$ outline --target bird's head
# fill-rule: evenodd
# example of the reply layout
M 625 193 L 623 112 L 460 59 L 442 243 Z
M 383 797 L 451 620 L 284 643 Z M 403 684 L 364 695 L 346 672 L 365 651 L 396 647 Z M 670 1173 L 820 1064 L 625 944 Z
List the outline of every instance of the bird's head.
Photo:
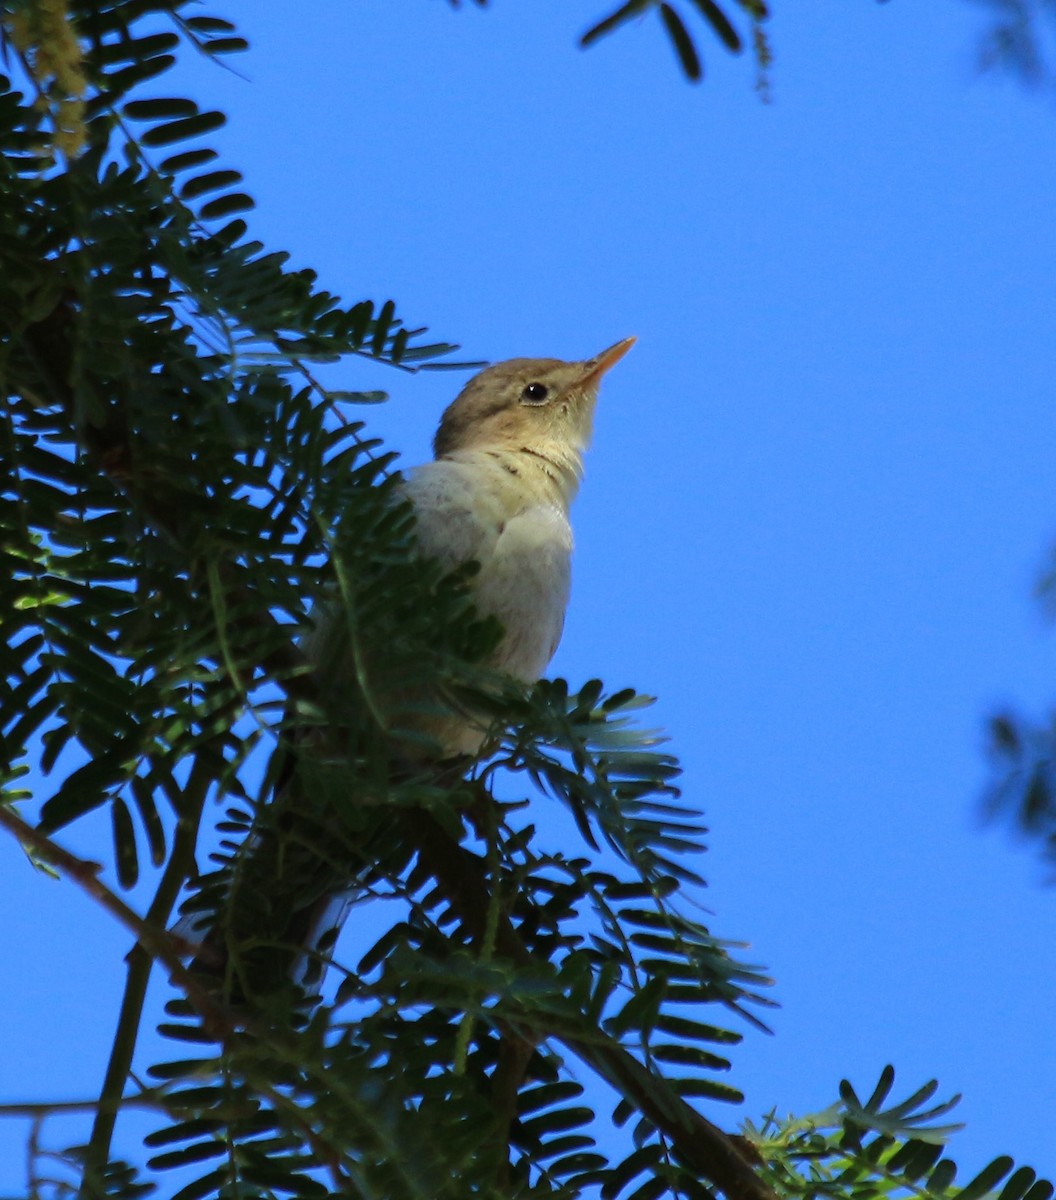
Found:
M 526 451 L 555 459 L 556 464 L 575 468 L 591 437 L 594 409 L 602 376 L 629 351 L 636 339 L 629 336 L 592 358 L 576 362 L 547 359 L 519 358 L 494 364 L 473 377 L 443 415 L 433 444 L 437 459 L 468 450 Z

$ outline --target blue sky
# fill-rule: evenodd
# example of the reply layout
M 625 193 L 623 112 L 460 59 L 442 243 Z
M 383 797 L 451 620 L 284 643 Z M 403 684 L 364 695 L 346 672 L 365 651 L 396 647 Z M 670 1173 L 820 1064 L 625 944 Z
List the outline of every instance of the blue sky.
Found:
M 970 1169 L 1005 1151 L 1052 1175 L 1056 897 L 1028 852 L 978 823 L 985 717 L 1007 703 L 1042 715 L 1056 692 L 1054 641 L 1030 595 L 1053 537 L 1053 310 L 1056 111 L 1050 99 L 977 77 L 973 55 L 984 12 L 960 0 L 923 4 L 836 0 L 776 5 L 772 104 L 755 97 L 750 63 L 729 59 L 700 27 L 708 81 L 687 85 L 655 20 L 625 29 L 583 54 L 574 41 L 609 6 L 554 0 L 453 9 L 442 3 L 291 6 L 267 0 L 244 14 L 252 49 L 229 73 L 195 61 L 182 68 L 183 92 L 228 111 L 230 125 L 214 139 L 256 199 L 253 232 L 349 300 L 394 298 L 407 322 L 461 344 L 466 358 L 584 357 L 633 332 L 640 342 L 606 381 L 576 523 L 573 607 L 553 670 L 577 684 L 592 676 L 652 693 L 712 831 L 706 902 L 717 934 L 744 941 L 777 978 L 773 1038 L 748 1031 L 729 1080 L 748 1094 L 743 1112 L 720 1109 L 719 1120 L 823 1107 L 844 1075 L 866 1088 L 890 1060 L 905 1092 L 932 1077 L 965 1096 L 954 1157 Z M 11 943 L 0 969 L 5 1043 L 0 1100 L 85 1098 L 97 1092 L 112 1029 L 127 938 L 69 888 L 34 875 L 9 848 L 0 888 Z M 462 377 L 400 374 L 356 361 L 341 368 L 342 386 L 389 389 L 393 401 L 364 415 L 409 464 L 424 458 L 438 416 Z M 24 1124 L 0 1124 L 0 1196 L 21 1188 Z

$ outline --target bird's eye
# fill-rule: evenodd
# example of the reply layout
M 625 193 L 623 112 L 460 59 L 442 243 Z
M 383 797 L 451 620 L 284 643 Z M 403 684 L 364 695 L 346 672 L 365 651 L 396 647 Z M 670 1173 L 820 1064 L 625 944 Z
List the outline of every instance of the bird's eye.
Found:
M 523 403 L 534 404 L 541 404 L 546 401 L 550 390 L 544 384 L 537 382 L 531 382 L 523 389 L 521 398 Z

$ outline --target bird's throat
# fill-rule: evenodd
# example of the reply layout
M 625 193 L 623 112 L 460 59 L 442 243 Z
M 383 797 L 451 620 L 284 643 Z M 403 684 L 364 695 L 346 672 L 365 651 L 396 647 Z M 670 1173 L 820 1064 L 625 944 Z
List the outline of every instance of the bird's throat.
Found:
M 522 445 L 514 449 L 491 450 L 486 452 L 494 463 L 515 483 L 535 500 L 556 505 L 567 512 L 578 490 L 583 471 L 582 454 L 570 447 L 553 444 Z

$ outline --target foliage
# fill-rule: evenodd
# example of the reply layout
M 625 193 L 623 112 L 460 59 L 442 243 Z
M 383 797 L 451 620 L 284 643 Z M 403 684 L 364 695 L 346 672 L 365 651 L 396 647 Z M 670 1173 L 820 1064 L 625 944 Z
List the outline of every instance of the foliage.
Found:
M 1048 863 L 1056 862 L 1056 726 L 1037 727 L 1022 717 L 1007 713 L 993 718 L 990 723 L 990 743 L 993 777 L 985 798 L 984 811 L 989 818 L 1007 816 L 1018 831 L 1039 846 L 1043 857 Z
M 703 78 L 704 70 L 700 53 L 689 27 L 677 8 L 663 0 L 627 0 L 620 6 L 589 29 L 581 38 L 581 45 L 586 46 L 632 20 L 641 18 L 649 11 L 656 12 L 684 71 L 689 80 L 698 81 Z M 744 42 L 736 24 L 715 0 L 692 0 L 688 9 L 701 19 L 728 52 L 738 54 L 743 51 Z M 735 0 L 735 6 L 749 22 L 752 46 L 760 76 L 760 87 L 765 89 L 766 72 L 771 60 L 771 52 L 764 28 L 769 12 L 765 0 Z
M 979 45 L 978 60 L 981 70 L 1010 75 L 1028 86 L 1051 88 L 1056 78 L 1052 64 L 1052 45 L 1056 7 L 1051 0 L 975 0 L 993 14 Z
M 964 1184 L 955 1187 L 957 1165 L 944 1152 L 944 1140 L 959 1127 L 934 1124 L 957 1104 L 957 1098 L 926 1108 L 938 1089 L 933 1080 L 904 1100 L 883 1108 L 894 1082 L 894 1069 L 886 1067 L 868 1099 L 862 1102 L 848 1082 L 841 1083 L 841 1103 L 811 1117 L 779 1121 L 771 1114 L 759 1129 L 749 1124 L 748 1133 L 764 1158 L 778 1161 L 777 1190 L 783 1195 L 809 1198 L 850 1194 L 883 1197 L 943 1197 L 949 1200 L 977 1200 L 992 1196 L 999 1200 L 1050 1200 L 1054 1185 L 1038 1178 L 1031 1168 L 1014 1169 L 1014 1162 L 1005 1155 L 995 1159 Z
M 664 0 L 625 0 L 618 7 L 591 26 L 580 38 L 580 46 L 587 47 L 619 28 L 645 19 L 650 13 L 655 14 L 664 33 L 670 41 L 687 79 L 698 83 L 704 76 L 704 65 L 697 43 L 693 36 L 694 20 L 699 18 L 727 52 L 737 55 L 744 51 L 744 38 L 737 25 L 746 21 L 758 75 L 757 86 L 765 96 L 767 88 L 767 73 L 772 57 L 765 27 L 770 12 L 766 0 L 734 0 L 725 8 L 715 0 L 690 0 L 683 6 L 691 18 L 688 25 L 678 8 Z M 481 7 L 486 7 L 489 0 L 474 0 Z M 459 7 L 461 0 L 448 0 L 455 8 Z M 736 19 L 729 15 L 735 11 Z
M 989 722 L 989 745 L 992 779 L 984 797 L 984 813 L 989 820 L 1005 817 L 1022 836 L 1039 846 L 1044 861 L 1049 864 L 1056 863 L 1056 716 L 1043 725 L 1013 712 L 996 714 Z M 1037 593 L 1047 617 L 1056 617 L 1056 552 L 1037 586 Z
M 728 1197 L 903 1192 L 972 1200 L 985 1188 L 951 1189 L 951 1169 L 919 1148 L 940 1137 L 923 1093 L 883 1111 L 890 1078 L 862 1105 L 850 1089 L 824 1120 L 766 1124 L 733 1138 L 698 1113 L 695 1099 L 736 1100 L 727 1053 L 764 999 L 765 976 L 698 920 L 690 895 L 705 830 L 677 791 L 678 764 L 634 718 L 647 701 L 633 692 L 546 682 L 524 689 L 476 665 L 497 634 L 466 598 L 472 567 L 448 577 L 418 555 L 392 458 L 350 413 L 379 395 L 324 388 L 315 364 L 367 357 L 406 371 L 433 365 L 453 348 L 404 325 L 391 301 L 346 304 L 249 236 L 240 175 L 203 142 L 224 117 L 162 91 L 160 79 L 188 47 L 214 58 L 245 48 L 233 24 L 180 0 L 43 1 L 2 7 L 4 47 L 15 79 L 0 79 L 0 381 L 4 387 L 3 452 L 3 824 L 40 861 L 69 876 L 135 934 L 124 1004 L 89 1146 L 62 1152 L 49 1172 L 34 1132 L 32 1194 L 138 1197 L 177 1169 L 176 1197 L 310 1195 L 400 1198 L 481 1196 Z M 338 883 L 377 924 L 371 936 L 316 946 L 316 967 L 331 964 L 332 995 L 275 984 L 297 953 L 274 924 Z M 491 715 L 493 751 L 467 772 L 407 768 L 416 723 L 400 716 L 407 697 L 439 714 L 464 704 Z M 147 976 L 159 961 L 176 989 L 162 1033 L 174 1045 L 170 1059 L 145 1067 L 152 1084 L 127 1092 Z M 210 974 L 208 944 L 194 968 L 169 918 L 188 884 L 191 910 L 209 917 L 229 951 L 222 980 Z M 60 844 L 96 809 L 111 817 L 115 887 Z M 118 1114 L 132 1104 L 158 1111 L 145 1175 L 111 1152 Z M 542 792 L 566 806 L 573 836 L 555 850 L 536 834 L 526 794 Z M 341 616 L 321 670 L 300 649 L 320 607 Z M 224 806 L 211 872 L 199 877 L 212 798 Z M 598 1145 L 598 1109 L 608 1105 L 627 1138 L 614 1151 Z M 1003 1200 L 1048 1200 L 1044 1187 L 1020 1173 Z M 156 887 L 145 913 L 120 896 L 142 878 Z M 574 1075 L 575 1059 L 597 1079 L 589 1095 Z M 252 863 L 271 863 L 263 886 Z

